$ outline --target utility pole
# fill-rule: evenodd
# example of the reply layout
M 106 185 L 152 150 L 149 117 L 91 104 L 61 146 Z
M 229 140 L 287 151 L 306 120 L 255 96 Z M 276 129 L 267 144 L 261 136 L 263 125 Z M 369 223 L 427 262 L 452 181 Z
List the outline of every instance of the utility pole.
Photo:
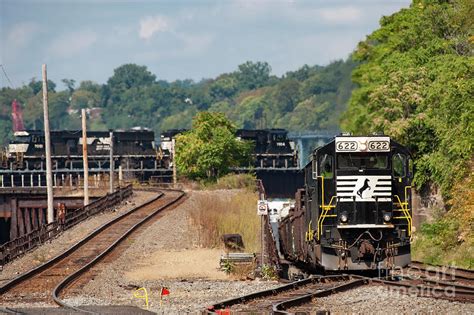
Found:
M 43 106 L 44 122 L 45 142 L 46 164 L 46 173 L 47 195 L 47 222 L 51 224 L 54 220 L 53 193 L 52 171 L 51 154 L 51 150 L 50 129 L 49 122 L 48 99 L 47 74 L 46 64 L 42 64 L 42 76 L 43 82 L 42 86 L 43 90 Z
M 110 131 L 110 142 L 109 146 L 110 150 L 109 173 L 109 192 L 112 194 L 114 191 L 114 168 L 113 149 L 113 133 L 114 132 Z
M 84 206 L 88 205 L 89 203 L 88 181 L 89 176 L 88 167 L 88 163 L 87 142 L 87 137 L 86 116 L 86 109 L 83 108 L 81 112 L 82 116 L 82 127 L 83 157 L 84 181 Z
M 176 187 L 177 179 L 176 161 L 176 155 L 175 144 L 176 146 L 175 140 L 176 139 L 172 138 L 172 154 L 173 172 L 173 187 Z

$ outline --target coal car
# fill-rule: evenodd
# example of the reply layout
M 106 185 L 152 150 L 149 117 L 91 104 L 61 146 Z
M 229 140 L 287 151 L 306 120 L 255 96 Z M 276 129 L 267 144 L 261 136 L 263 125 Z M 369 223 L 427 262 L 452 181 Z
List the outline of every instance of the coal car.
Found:
M 411 262 L 410 243 L 412 221 L 411 202 L 411 182 L 413 175 L 411 156 L 407 148 L 385 135 L 355 136 L 347 134 L 335 137 L 330 143 L 313 150 L 310 162 L 304 167 L 305 179 L 304 186 L 296 192 L 295 206 L 279 224 L 280 247 L 286 259 L 303 264 L 310 268 L 329 270 L 374 270 L 405 266 Z

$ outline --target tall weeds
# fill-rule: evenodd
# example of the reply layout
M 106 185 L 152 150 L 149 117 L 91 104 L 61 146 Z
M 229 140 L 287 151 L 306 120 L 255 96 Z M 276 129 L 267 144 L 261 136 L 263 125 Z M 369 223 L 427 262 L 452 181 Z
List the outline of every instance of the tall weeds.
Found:
M 256 213 L 257 197 L 256 193 L 251 192 L 244 190 L 239 191 L 215 191 L 196 194 L 194 196 L 196 202 L 195 207 L 191 214 L 192 219 L 199 229 L 199 242 L 201 246 L 210 247 L 219 247 L 222 243 L 222 234 L 236 233 L 241 235 L 243 239 L 246 252 L 254 252 L 258 251 L 259 245 L 259 231 L 260 223 L 259 218 Z

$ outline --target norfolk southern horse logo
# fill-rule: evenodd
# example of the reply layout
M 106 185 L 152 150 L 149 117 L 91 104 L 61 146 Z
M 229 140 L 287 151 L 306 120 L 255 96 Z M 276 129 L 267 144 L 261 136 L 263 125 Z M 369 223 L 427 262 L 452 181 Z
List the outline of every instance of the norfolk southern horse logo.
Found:
M 369 190 L 371 189 L 369 185 L 369 180 L 370 179 L 366 178 L 362 187 L 357 191 L 357 195 L 362 199 L 363 198 L 362 195 L 365 190 L 369 189 Z

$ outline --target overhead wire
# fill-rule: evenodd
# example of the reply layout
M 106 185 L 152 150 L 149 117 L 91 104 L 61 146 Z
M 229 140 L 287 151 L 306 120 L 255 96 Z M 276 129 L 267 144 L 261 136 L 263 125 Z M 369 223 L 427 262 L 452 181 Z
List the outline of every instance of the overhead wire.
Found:
M 0 68 L 1 67 L 4 74 L 4 75 L 9 83 L 12 89 L 15 89 L 14 85 L 10 79 L 3 64 L 0 64 Z

